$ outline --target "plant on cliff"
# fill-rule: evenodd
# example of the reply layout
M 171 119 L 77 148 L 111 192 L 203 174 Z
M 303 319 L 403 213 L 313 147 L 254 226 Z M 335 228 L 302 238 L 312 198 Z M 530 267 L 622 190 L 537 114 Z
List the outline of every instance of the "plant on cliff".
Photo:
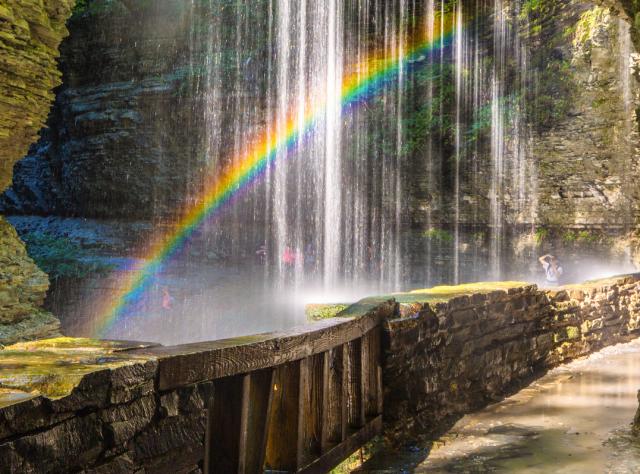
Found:
M 547 228 L 541 227 L 542 228 L 537 228 L 534 234 L 534 240 L 537 246 L 541 246 L 544 242 L 549 236 L 549 231 Z

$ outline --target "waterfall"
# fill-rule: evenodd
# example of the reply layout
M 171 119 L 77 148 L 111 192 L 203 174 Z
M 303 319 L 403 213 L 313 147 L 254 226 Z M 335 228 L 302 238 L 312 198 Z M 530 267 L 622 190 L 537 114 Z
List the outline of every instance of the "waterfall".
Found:
M 193 34 L 192 43 L 206 43 L 204 75 L 194 69 L 193 76 L 203 76 L 198 93 L 204 98 L 205 158 L 211 169 L 223 168 L 249 152 L 251 141 L 263 131 L 271 143 L 284 135 L 293 120 L 303 129 L 309 111 L 323 110 L 312 131 L 298 138 L 293 148 L 282 145 L 276 152 L 276 158 L 254 190 L 249 190 L 221 219 L 207 224 L 207 243 L 212 248 L 228 248 L 232 258 L 249 257 L 260 244 L 269 248 L 264 275 L 286 287 L 301 287 L 313 281 L 327 289 L 340 287 L 344 279 L 391 290 L 400 288 L 402 279 L 402 229 L 404 218 L 403 190 L 405 97 L 409 83 L 405 69 L 401 68 L 394 81 L 384 83 L 379 94 L 368 103 L 350 110 L 342 110 L 342 85 L 347 74 L 366 75 L 371 58 L 403 58 L 411 42 L 409 25 L 415 23 L 418 6 L 408 0 L 382 3 L 374 0 L 329 1 L 322 4 L 305 0 L 241 0 L 231 5 L 215 0 L 208 0 L 211 23 Z M 192 2 L 192 9 L 201 10 L 203 6 Z
M 272 141 L 283 134 L 292 120 L 302 129 L 308 111 L 322 108 L 322 118 L 307 137 L 299 138 L 292 149 L 282 146 L 255 191 L 251 191 L 219 222 L 209 225 L 211 247 L 232 244 L 232 256 L 252 255 L 255 247 L 265 243 L 269 251 L 264 274 L 286 287 L 302 288 L 311 281 L 327 289 L 342 287 L 343 281 L 388 291 L 402 288 L 409 278 L 427 285 L 439 282 L 460 282 L 487 276 L 502 277 L 505 225 L 531 221 L 535 215 L 535 165 L 530 157 L 527 112 L 528 63 L 527 20 L 520 1 L 456 2 L 451 9 L 440 0 L 379 2 L 374 0 L 329 1 L 322 5 L 306 0 L 242 0 L 231 8 L 215 0 L 209 0 L 214 19 L 207 29 L 206 75 L 200 86 L 206 99 L 207 161 L 215 168 L 244 153 L 253 135 L 264 129 Z M 418 75 L 401 66 L 394 80 L 383 85 L 375 98 L 350 110 L 342 110 L 341 87 L 346 77 L 363 77 L 372 58 L 402 58 L 411 44 L 417 31 L 434 42 Z M 426 235 L 418 246 L 410 247 L 409 198 L 414 189 L 415 169 L 422 170 L 419 185 L 425 202 L 421 209 Z M 418 111 L 423 111 L 430 125 L 419 138 L 407 130 Z M 474 239 L 481 239 L 486 225 L 489 253 L 486 257 L 474 250 Z M 415 248 L 421 249 L 422 269 L 414 270 Z M 453 30 L 450 43 L 440 33 L 451 21 Z M 229 67 L 228 49 L 234 50 L 233 69 Z M 293 264 L 282 257 L 287 253 L 293 255 Z M 445 265 L 435 271 L 434 262 Z

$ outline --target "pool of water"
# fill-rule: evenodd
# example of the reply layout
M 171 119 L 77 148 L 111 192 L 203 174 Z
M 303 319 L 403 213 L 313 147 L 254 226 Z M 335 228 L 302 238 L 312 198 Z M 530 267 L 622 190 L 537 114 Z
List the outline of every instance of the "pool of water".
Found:
M 578 473 L 640 473 L 640 439 L 636 440 L 631 434 L 630 424 L 638 407 L 637 393 L 640 388 L 640 339 L 631 343 L 608 348 L 587 358 L 556 369 L 514 396 L 461 419 L 447 434 L 431 443 L 413 447 L 410 451 L 380 457 L 363 472 L 402 472 L 435 473 L 459 472 Z

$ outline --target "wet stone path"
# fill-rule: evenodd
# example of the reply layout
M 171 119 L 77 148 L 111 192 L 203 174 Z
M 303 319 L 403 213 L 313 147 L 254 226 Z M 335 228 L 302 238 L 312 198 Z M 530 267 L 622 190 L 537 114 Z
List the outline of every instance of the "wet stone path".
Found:
M 369 464 L 365 472 L 468 473 L 496 472 L 539 473 L 640 473 L 640 439 L 636 441 L 631 434 L 630 424 L 638 406 L 637 393 L 640 388 L 640 339 L 631 343 L 615 346 L 552 371 L 529 387 L 497 404 L 463 418 L 445 435 L 433 443 L 432 447 L 418 446 L 407 452 L 378 458 L 374 464 Z

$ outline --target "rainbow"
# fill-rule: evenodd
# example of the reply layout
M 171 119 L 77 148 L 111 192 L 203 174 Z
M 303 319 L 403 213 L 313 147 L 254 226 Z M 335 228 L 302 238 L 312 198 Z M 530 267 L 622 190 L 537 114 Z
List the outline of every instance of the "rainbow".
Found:
M 265 170 L 274 164 L 277 156 L 285 155 L 313 132 L 322 120 L 326 110 L 326 104 L 320 104 L 306 113 L 303 120 L 292 113 L 286 124 L 276 136 L 265 133 L 252 143 L 246 152 L 232 161 L 232 165 L 211 178 L 196 202 L 171 229 L 151 244 L 145 253 L 147 258 L 141 259 L 142 263 L 126 270 L 119 279 L 120 286 L 104 303 L 92 325 L 95 337 L 104 337 L 153 284 L 155 276 L 167 261 L 176 255 L 203 222 L 217 214 L 241 192 L 255 183 Z M 389 57 L 382 54 L 373 55 L 366 61 L 356 65 L 344 79 L 341 90 L 341 110 L 343 114 L 374 97 L 388 85 L 397 80 L 401 71 L 411 72 L 425 64 L 427 55 L 433 51 L 449 46 L 456 30 L 452 15 L 447 16 L 434 22 L 434 30 L 429 33 L 421 32 L 421 37 L 404 47 L 402 56 Z

